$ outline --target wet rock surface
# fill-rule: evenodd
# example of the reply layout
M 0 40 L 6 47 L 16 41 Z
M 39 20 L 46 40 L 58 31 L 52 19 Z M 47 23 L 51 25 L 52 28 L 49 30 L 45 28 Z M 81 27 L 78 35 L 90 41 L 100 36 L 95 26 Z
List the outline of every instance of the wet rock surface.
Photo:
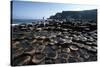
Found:
M 97 60 L 97 28 L 97 23 L 95 21 L 91 23 L 92 22 L 83 23 L 79 22 L 81 23 L 70 22 L 70 23 L 63 21 L 59 21 L 53 20 L 51 24 L 51 21 L 48 21 L 48 24 L 45 25 L 41 24 L 32 25 L 26 24 L 22 24 L 14 26 L 12 26 L 12 42 L 11 46 L 12 54 L 12 65 L 16 66 L 17 65 L 30 65 L 47 64 L 66 63 L 78 62 L 82 62 L 95 61 Z M 91 28 L 91 27 L 95 27 L 96 28 Z

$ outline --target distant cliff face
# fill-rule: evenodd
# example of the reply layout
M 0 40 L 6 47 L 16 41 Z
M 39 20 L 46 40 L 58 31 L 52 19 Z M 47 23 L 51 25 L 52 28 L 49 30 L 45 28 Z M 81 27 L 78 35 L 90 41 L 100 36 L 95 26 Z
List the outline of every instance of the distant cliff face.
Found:
M 82 20 L 86 19 L 84 20 L 88 19 L 92 20 L 90 19 L 95 20 L 97 19 L 97 9 L 93 9 L 95 10 L 91 10 L 79 11 L 64 11 L 61 13 L 56 13 L 56 14 L 52 16 L 51 15 L 49 19 L 59 19 L 59 20 L 63 19 L 67 19 L 71 18 L 76 19 L 84 19 Z

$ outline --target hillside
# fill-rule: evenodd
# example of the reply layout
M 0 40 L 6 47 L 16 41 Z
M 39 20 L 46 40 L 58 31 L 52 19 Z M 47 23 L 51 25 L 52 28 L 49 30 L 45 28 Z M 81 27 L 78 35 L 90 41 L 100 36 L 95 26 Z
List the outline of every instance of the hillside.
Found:
M 93 9 L 95 10 L 91 10 L 77 11 L 62 11 L 61 13 L 57 13 L 54 15 L 50 16 L 49 20 L 50 19 L 59 19 L 59 20 L 72 18 L 75 19 L 80 20 L 78 19 L 87 20 L 92 20 L 90 19 L 95 20 L 97 19 L 97 9 Z

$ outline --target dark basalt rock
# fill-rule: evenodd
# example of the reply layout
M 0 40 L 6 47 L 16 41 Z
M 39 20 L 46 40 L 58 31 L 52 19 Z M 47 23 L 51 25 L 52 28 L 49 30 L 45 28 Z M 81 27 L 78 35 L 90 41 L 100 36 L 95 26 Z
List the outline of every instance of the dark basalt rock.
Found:
M 69 57 L 68 62 L 71 63 L 77 62 L 76 58 L 72 57 Z
M 54 59 L 47 57 L 45 59 L 45 64 L 54 64 L 55 63 Z
M 80 48 L 83 48 L 85 45 L 82 43 L 72 42 L 72 44 Z
M 73 45 L 72 46 L 71 44 L 70 49 L 74 51 L 78 50 L 78 47 L 77 47 Z
M 12 59 L 21 55 L 25 52 L 24 51 L 22 48 L 20 48 L 16 50 L 13 49 L 12 54 Z
M 28 49 L 24 51 L 24 54 L 27 54 L 31 56 L 35 54 L 35 49 L 31 48 L 33 49 L 28 48 Z
M 63 48 L 62 51 L 64 53 L 70 53 L 71 52 L 70 48 Z
M 14 58 L 13 60 L 13 64 L 11 65 L 20 66 L 29 64 L 31 60 L 31 56 L 25 55 L 23 54 L 19 56 Z
M 17 26 L 13 26 L 11 42 L 12 42 L 11 46 L 12 52 L 12 64 L 13 66 L 18 65 L 32 65 L 47 64 L 64 63 L 80 62 L 91 61 L 96 61 L 97 59 L 97 27 L 96 29 L 97 24 L 96 21 L 84 20 L 71 20 L 70 18 L 70 22 L 68 19 L 62 20 L 53 19 L 52 21 L 47 21 L 46 20 L 47 24 L 22 24 Z M 91 22 L 93 23 L 90 23 Z
M 45 58 L 45 55 L 43 53 L 37 52 L 33 55 L 32 61 L 34 64 L 38 64 L 42 62 Z

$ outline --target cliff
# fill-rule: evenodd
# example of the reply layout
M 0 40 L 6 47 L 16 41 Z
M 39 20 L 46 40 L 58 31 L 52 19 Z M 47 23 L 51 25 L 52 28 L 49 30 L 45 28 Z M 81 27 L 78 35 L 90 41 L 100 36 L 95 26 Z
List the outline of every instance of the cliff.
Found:
M 70 19 L 68 18 L 72 19 L 71 18 L 79 20 L 79 19 L 86 20 L 90 20 L 88 19 L 92 20 L 90 19 L 95 20 L 97 19 L 97 9 L 93 9 L 95 10 L 91 10 L 77 11 L 62 11 L 61 13 L 57 13 L 54 15 L 50 16 L 49 20 L 50 19 L 60 19 L 58 20 L 66 19 Z

